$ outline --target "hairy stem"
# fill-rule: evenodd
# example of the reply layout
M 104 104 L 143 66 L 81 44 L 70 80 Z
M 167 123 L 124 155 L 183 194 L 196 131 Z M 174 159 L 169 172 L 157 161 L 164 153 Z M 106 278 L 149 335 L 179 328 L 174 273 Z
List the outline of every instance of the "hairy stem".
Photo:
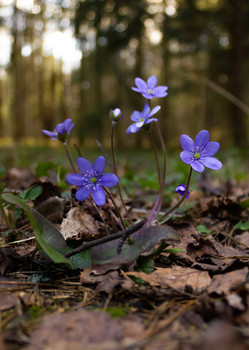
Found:
M 190 167 L 190 171 L 189 174 L 185 191 L 182 197 L 178 203 L 167 212 L 161 217 L 159 223 L 162 224 L 166 221 L 168 216 L 173 212 L 182 204 L 185 199 L 187 195 L 189 186 L 192 173 L 192 167 Z
M 67 144 L 65 141 L 63 144 L 67 154 L 67 156 L 69 160 L 71 166 L 74 173 L 76 173 L 76 171 L 71 158 L 67 145 Z

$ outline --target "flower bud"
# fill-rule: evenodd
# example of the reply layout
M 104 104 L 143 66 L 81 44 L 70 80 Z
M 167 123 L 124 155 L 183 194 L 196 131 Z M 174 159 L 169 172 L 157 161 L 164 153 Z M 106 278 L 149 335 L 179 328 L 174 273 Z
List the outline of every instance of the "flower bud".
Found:
M 109 116 L 112 122 L 116 122 L 120 120 L 120 118 L 121 120 L 123 116 L 121 110 L 118 108 L 117 108 L 113 110 L 110 110 Z

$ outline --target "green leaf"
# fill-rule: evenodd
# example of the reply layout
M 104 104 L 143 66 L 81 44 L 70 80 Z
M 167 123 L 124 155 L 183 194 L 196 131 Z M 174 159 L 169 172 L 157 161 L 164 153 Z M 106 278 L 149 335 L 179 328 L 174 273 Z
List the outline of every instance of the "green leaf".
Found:
M 4 167 L 0 167 L 0 179 L 6 172 L 6 168 Z
M 249 208 L 249 198 L 247 198 L 247 199 L 239 203 L 242 208 L 244 209 Z
M 30 200 L 35 200 L 42 192 L 42 186 L 31 186 L 31 187 L 21 192 L 19 195 L 20 198 L 25 201 Z
M 144 272 L 145 273 L 149 274 L 153 272 L 154 270 L 154 263 L 153 259 L 150 258 L 145 256 L 140 256 L 137 260 L 137 264 L 136 271 Z
M 71 263 L 72 267 L 72 269 L 84 269 L 91 266 L 92 264 L 92 257 L 91 259 L 92 252 L 92 248 L 74 255 L 68 258 L 68 259 Z M 70 248 L 72 247 L 67 247 L 64 251 L 63 249 L 63 253 L 66 253 L 74 249 Z
M 244 222 L 240 221 L 235 225 L 235 227 L 233 228 L 237 229 L 244 230 L 242 231 L 249 230 L 249 221 Z
M 39 162 L 35 168 L 35 173 L 37 177 L 46 176 L 48 176 L 49 175 L 49 171 L 52 170 L 56 169 L 57 165 L 55 163 L 48 161 L 46 162 Z
M 178 248 L 167 248 L 169 249 L 165 249 L 164 252 L 167 253 L 173 254 L 177 253 L 181 253 L 184 251 L 182 249 Z
M 6 201 L 16 205 L 22 208 L 25 212 L 30 222 L 34 232 L 38 247 L 55 263 L 65 264 L 71 268 L 71 262 L 66 258 L 58 251 L 55 249 L 65 249 L 66 245 L 65 241 L 59 230 L 48 220 L 36 211 L 28 206 L 22 199 L 15 195 L 10 193 L 2 194 L 2 198 Z
M 211 230 L 207 229 L 205 225 L 199 225 L 195 228 L 201 233 L 208 233 L 206 234 L 213 232 Z

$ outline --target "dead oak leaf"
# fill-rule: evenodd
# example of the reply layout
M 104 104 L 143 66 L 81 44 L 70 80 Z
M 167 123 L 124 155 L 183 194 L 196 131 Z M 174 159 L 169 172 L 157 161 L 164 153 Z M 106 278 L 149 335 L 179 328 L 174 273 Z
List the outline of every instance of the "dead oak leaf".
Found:
M 248 267 L 243 268 L 243 269 L 225 273 L 223 274 L 213 276 L 212 281 L 208 289 L 208 293 L 226 294 L 227 294 L 232 290 L 236 289 L 236 288 L 244 283 L 248 274 Z
M 171 268 L 159 268 L 155 271 L 150 274 L 148 274 L 141 272 L 131 272 L 127 273 L 128 276 L 132 276 L 140 278 L 148 283 L 152 286 L 157 286 L 176 289 L 181 291 L 182 290 L 190 289 L 194 292 L 198 293 L 205 290 L 211 283 L 211 279 L 207 271 L 200 271 L 195 269 L 184 267 L 178 266 L 174 266 Z

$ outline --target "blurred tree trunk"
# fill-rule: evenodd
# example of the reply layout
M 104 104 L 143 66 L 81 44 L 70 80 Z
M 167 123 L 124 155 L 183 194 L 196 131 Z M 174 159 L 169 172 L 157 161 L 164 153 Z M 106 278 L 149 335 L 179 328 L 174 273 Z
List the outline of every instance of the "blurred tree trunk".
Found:
M 243 43 L 245 36 L 244 26 L 245 24 L 245 17 L 244 0 L 231 0 L 227 3 L 228 5 L 230 24 L 231 50 L 230 64 L 231 74 L 231 85 L 230 89 L 233 94 L 240 99 L 243 100 L 243 95 L 245 84 L 244 70 L 243 47 Z M 233 133 L 234 141 L 236 145 L 241 146 L 246 146 L 247 142 L 246 127 L 246 116 L 243 111 L 233 104 L 231 107 L 231 121 Z
M 11 59 L 11 65 L 10 70 L 12 75 L 13 87 L 12 110 L 13 126 L 12 124 L 13 131 L 13 135 L 16 140 L 20 138 L 23 134 L 23 119 L 25 112 L 24 104 L 25 98 L 25 85 L 23 68 L 22 61 L 21 51 L 22 39 L 22 34 L 18 27 L 18 21 L 19 11 L 16 5 L 16 0 L 14 1 L 13 8 L 13 20 L 12 35 L 13 39 Z

